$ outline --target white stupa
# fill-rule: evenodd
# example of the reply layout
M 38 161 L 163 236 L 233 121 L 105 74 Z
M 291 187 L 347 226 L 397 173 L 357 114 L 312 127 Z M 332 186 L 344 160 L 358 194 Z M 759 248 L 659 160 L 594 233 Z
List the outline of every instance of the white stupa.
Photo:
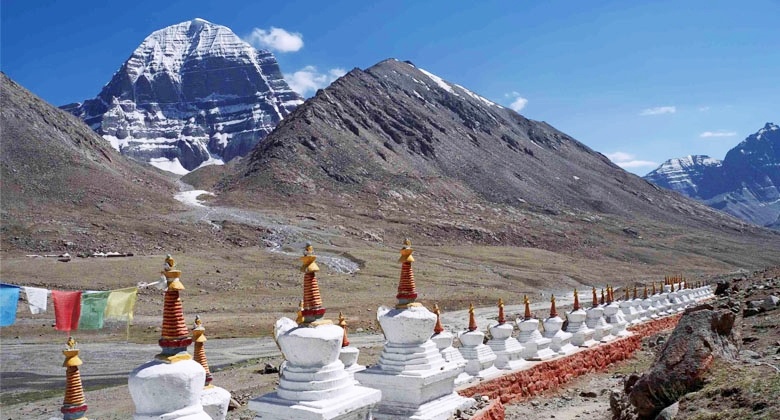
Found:
M 490 347 L 484 343 L 485 334 L 478 330 L 474 313 L 474 306 L 470 303 L 469 310 L 469 324 L 468 329 L 460 334 L 459 338 L 461 345 L 459 349 L 463 357 L 467 362 L 465 369 L 468 374 L 481 379 L 487 379 L 499 376 L 501 372 L 493 365 L 497 357 Z
M 458 410 L 467 408 L 474 404 L 474 400 L 463 397 L 454 392 L 455 380 L 462 370 L 462 365 L 446 362 L 430 337 L 437 317 L 416 301 L 417 295 L 412 266 L 413 260 L 411 242 L 407 239 L 404 243 L 399 261 L 402 265 L 397 297 L 398 302 L 395 308 L 379 307 L 377 317 L 387 340 L 377 365 L 355 373 L 355 379 L 363 385 L 382 390 L 381 400 L 372 413 L 373 419 L 379 420 L 400 419 L 437 419 L 446 420 Z
M 530 308 L 530 302 L 527 296 L 524 296 L 525 313 L 522 319 L 517 318 L 516 323 L 520 331 L 517 340 L 523 346 L 523 355 L 524 359 L 532 361 L 539 361 L 548 360 L 557 356 L 557 353 L 550 348 L 552 339 L 543 337 L 539 329 L 539 320 L 533 317 Z
M 621 310 L 617 302 L 614 301 L 613 291 L 611 286 L 608 286 L 607 293 L 608 298 L 606 306 L 604 306 L 604 314 L 606 322 L 611 326 L 611 335 L 618 337 L 623 337 L 632 335 L 633 334 L 626 330 L 628 323 L 625 319 Z
M 578 294 L 576 288 L 574 291 L 574 302 L 572 311 L 567 314 L 568 325 L 565 331 L 572 334 L 571 343 L 575 346 L 589 348 L 600 344 L 593 337 L 594 331 L 588 327 L 585 322 L 587 314 L 580 306 Z
M 194 360 L 202 366 L 206 372 L 206 376 L 203 390 L 201 394 L 201 403 L 206 413 L 214 420 L 225 420 L 231 398 L 231 394 L 226 390 L 213 384 L 213 379 L 205 352 L 205 343 L 207 339 L 205 335 L 205 329 L 199 316 L 196 316 L 195 325 L 192 331 L 194 342 Z
M 257 413 L 255 419 L 294 420 L 323 420 L 327 419 L 350 420 L 362 420 L 370 418 L 370 412 L 382 396 L 378 390 L 357 385 L 354 379 L 345 369 L 339 357 L 344 337 L 344 329 L 323 318 L 325 313 L 316 276 L 318 269 L 311 245 L 307 244 L 303 257 L 301 269 L 304 273 L 304 307 L 301 313 L 301 324 L 286 317 L 276 321 L 274 333 L 275 338 L 286 360 L 284 364 L 276 391 L 251 400 L 248 407 Z
M 180 280 L 181 271 L 174 269 L 175 261 L 168 254 L 162 274 L 167 286 L 164 302 L 162 332 L 159 341 L 162 351 L 155 359 L 140 366 L 130 373 L 128 384 L 130 393 L 135 405 L 134 420 L 157 420 L 161 419 L 180 420 L 208 420 L 212 418 L 205 412 L 201 403 L 201 395 L 206 379 L 206 373 L 203 367 L 193 360 L 186 348 L 193 342 L 183 318 L 182 303 L 178 293 L 185 288 Z
M 339 316 L 338 325 L 343 329 L 344 333 L 343 332 L 342 346 L 340 351 L 339 358 L 345 366 L 345 369 L 354 380 L 354 373 L 365 369 L 365 366 L 358 364 L 358 358 L 360 352 L 358 348 L 351 346 L 348 337 L 346 319 L 340 311 Z
M 573 334 L 566 332 L 561 329 L 564 322 L 558 315 L 556 309 L 555 296 L 551 294 L 551 305 L 550 316 L 543 321 L 543 327 L 544 329 L 543 336 L 551 340 L 550 348 L 560 355 L 567 355 L 575 352 L 577 349 L 571 342 Z
M 498 324 L 488 327 L 492 337 L 487 343 L 496 356 L 494 366 L 499 369 L 510 370 L 516 370 L 528 364 L 523 358 L 523 346 L 512 336 L 514 328 L 511 324 L 506 323 L 503 300 L 499 298 L 498 305 L 499 312 L 498 317 Z
M 452 346 L 454 338 L 453 334 L 445 330 L 441 324 L 439 307 L 435 303 L 433 311 L 437 318 L 434 328 L 434 333 L 430 338 L 436 345 L 440 353 L 446 362 L 455 364 L 461 367 L 461 373 L 455 378 L 455 387 L 469 382 L 474 378 L 465 371 L 466 361 L 461 354 L 459 350 Z
M 593 336 L 594 340 L 604 343 L 614 340 L 615 338 L 611 333 L 611 327 L 606 322 L 604 316 L 604 310 L 603 306 L 599 304 L 596 295 L 595 286 L 592 290 L 593 298 L 593 304 L 591 308 L 586 311 L 587 313 L 585 322 L 589 328 L 593 329 L 594 333 Z M 602 288 L 602 301 L 604 301 L 604 292 Z

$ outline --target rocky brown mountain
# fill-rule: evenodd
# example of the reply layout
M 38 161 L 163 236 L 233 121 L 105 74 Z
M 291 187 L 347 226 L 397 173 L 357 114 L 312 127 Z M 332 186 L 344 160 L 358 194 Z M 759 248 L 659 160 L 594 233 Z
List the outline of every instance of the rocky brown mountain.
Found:
M 355 69 L 315 95 L 292 113 L 239 165 L 239 173 L 220 183 L 222 203 L 271 209 L 296 209 L 317 213 L 320 220 L 346 227 L 356 235 L 379 240 L 383 236 L 414 232 L 435 242 L 461 240 L 480 243 L 528 245 L 553 249 L 578 249 L 594 253 L 601 245 L 666 235 L 670 238 L 682 231 L 701 237 L 702 230 L 721 235 L 768 239 L 778 247 L 779 237 L 656 186 L 615 166 L 609 159 L 548 124 L 532 120 L 406 62 L 389 59 L 364 70 Z
M 2 248 L 15 247 L 31 250 L 46 250 L 61 249 L 63 243 L 72 241 L 85 249 L 92 243 L 89 238 L 104 237 L 96 247 L 136 235 L 140 237 L 165 230 L 165 226 L 156 223 L 155 215 L 169 211 L 176 206 L 173 195 L 176 190 L 174 182 L 160 172 L 123 157 L 106 142 L 75 117 L 50 105 L 14 82 L 4 74 L 0 72 L 0 126 L 2 130 L 0 149 L 0 182 L 2 186 Z

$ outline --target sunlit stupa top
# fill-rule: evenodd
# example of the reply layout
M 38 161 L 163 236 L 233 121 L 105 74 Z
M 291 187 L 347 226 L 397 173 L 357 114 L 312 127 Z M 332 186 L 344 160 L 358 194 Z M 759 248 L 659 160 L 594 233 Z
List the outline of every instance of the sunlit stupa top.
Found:
M 404 309 L 413 306 L 420 306 L 415 302 L 418 295 L 417 293 L 412 264 L 415 261 L 412 255 L 414 251 L 411 245 L 410 239 L 406 238 L 403 243 L 403 247 L 400 251 L 400 256 L 398 261 L 402 264 L 401 270 L 401 274 L 396 296 L 397 300 L 396 309 Z
M 332 324 L 332 321 L 322 319 L 326 311 L 323 305 L 317 278 L 316 274 L 319 270 L 313 248 L 311 243 L 307 243 L 302 256 L 300 260 L 302 264 L 300 270 L 304 273 L 303 286 L 303 309 L 301 313 L 303 317 L 303 322 L 298 325 L 312 326 Z
M 83 364 L 82 360 L 79 357 L 79 351 L 76 347 L 76 341 L 70 336 L 67 342 L 67 349 L 63 350 L 63 355 L 65 355 L 65 360 L 62 366 L 67 368 L 66 373 L 66 388 L 62 406 L 60 410 L 65 420 L 86 419 L 85 414 L 88 409 L 79 370 L 79 366 Z

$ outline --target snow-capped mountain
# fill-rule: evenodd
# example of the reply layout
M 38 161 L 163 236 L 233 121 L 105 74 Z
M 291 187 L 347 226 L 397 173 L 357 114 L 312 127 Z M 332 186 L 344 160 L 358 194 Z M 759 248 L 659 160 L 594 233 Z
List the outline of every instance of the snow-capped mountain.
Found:
M 194 19 L 156 31 L 147 37 L 113 76 L 96 98 L 61 107 L 82 119 L 123 154 L 172 172 L 185 173 L 205 164 L 225 162 L 246 154 L 303 100 L 284 80 L 275 57 L 270 52 L 257 50 L 234 34 L 229 28 L 200 19 Z
M 658 168 L 648 174 L 644 178 L 662 187 L 680 192 L 685 195 L 702 201 L 710 206 L 759 225 L 780 228 L 780 128 L 772 123 L 767 123 L 762 129 L 751 135 L 727 153 L 725 159 L 721 161 L 704 156 L 689 156 L 685 158 L 667 160 Z
M 653 171 L 647 174 L 644 178 L 659 186 L 682 193 L 684 195 L 692 197 L 698 196 L 701 188 L 708 185 L 709 179 L 722 165 L 722 161 L 710 157 L 705 155 L 690 155 L 685 157 L 669 159 Z

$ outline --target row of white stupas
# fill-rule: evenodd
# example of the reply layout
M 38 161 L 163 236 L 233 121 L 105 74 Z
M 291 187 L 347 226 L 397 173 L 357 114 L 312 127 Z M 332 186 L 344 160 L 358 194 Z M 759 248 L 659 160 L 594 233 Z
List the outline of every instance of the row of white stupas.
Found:
M 407 238 L 401 251 L 401 275 L 395 308 L 380 307 L 376 315 L 386 339 L 378 364 L 367 368 L 357 364 L 359 350 L 349 345 L 345 320 L 340 313 L 338 325 L 326 319 L 316 275 L 319 270 L 311 245 L 307 245 L 302 260 L 304 298 L 296 320 L 281 318 L 276 322 L 274 336 L 285 358 L 276 391 L 251 400 L 248 407 L 257 413 L 255 419 L 285 419 L 292 420 L 321 419 L 355 420 L 416 419 L 446 420 L 457 410 L 470 407 L 475 400 L 457 395 L 455 388 L 473 381 L 495 377 L 512 370 L 522 369 L 532 363 L 562 356 L 628 335 L 627 326 L 680 312 L 687 306 L 711 296 L 710 287 L 686 288 L 680 277 L 675 291 L 674 279 L 668 279 L 661 293 L 644 291 L 644 297 L 630 299 L 626 289 L 626 300 L 616 302 L 611 286 L 598 302 L 594 287 L 592 308 L 586 310 L 580 307 L 576 290 L 573 310 L 567 313 L 568 326 L 562 331 L 564 321 L 557 314 L 553 295 L 549 317 L 540 322 L 532 316 L 526 296 L 524 317 L 516 319 L 519 335 L 512 338 L 514 326 L 506 322 L 502 301 L 498 306 L 498 324 L 488 327 L 491 339 L 484 345 L 485 334 L 478 330 L 471 305 L 468 329 L 458 335 L 460 347 L 453 347 L 454 335 L 442 329 L 436 305 L 433 313 L 416 301 L 417 295 L 412 266 L 413 250 Z M 168 256 L 162 273 L 167 282 L 164 305 L 162 334 L 159 341 L 162 351 L 155 359 L 138 367 L 130 374 L 129 389 L 136 408 L 134 420 L 167 419 L 178 420 L 225 419 L 230 396 L 228 392 L 212 385 L 204 348 L 205 336 L 200 321 L 192 332 L 195 339 L 195 361 L 186 350 L 193 341 L 185 325 L 179 291 L 184 289 L 172 258 Z M 78 370 L 78 351 L 72 348 L 67 351 L 68 385 L 62 411 L 66 420 L 83 419 L 86 411 Z

